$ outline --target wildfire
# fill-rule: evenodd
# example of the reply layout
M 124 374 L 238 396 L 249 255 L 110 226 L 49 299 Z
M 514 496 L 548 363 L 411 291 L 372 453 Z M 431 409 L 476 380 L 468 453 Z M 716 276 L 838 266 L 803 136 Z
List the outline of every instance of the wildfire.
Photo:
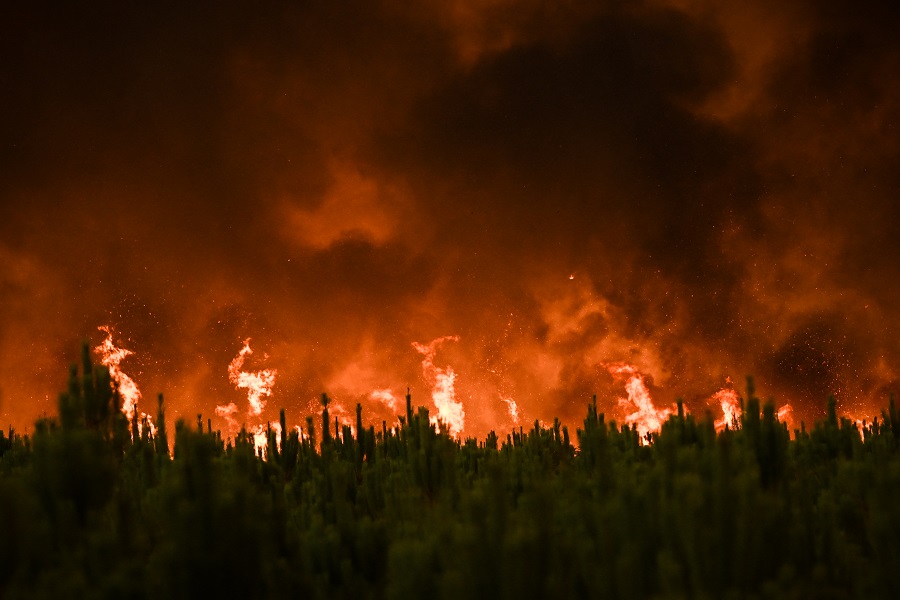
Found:
M 258 425 L 253 431 L 254 442 L 255 448 L 258 454 L 267 451 L 268 447 L 268 432 L 270 428 L 275 434 L 276 447 L 281 451 L 281 424 L 277 421 L 273 421 Z
M 266 404 L 264 397 L 271 395 L 277 373 L 277 369 L 265 369 L 254 372 L 242 371 L 246 359 L 254 353 L 249 344 L 250 338 L 243 340 L 243 347 L 229 365 L 228 370 L 229 379 L 236 389 L 246 389 L 249 403 L 248 414 L 254 416 L 260 415 Z M 216 413 L 227 418 L 237 412 L 236 405 L 232 404 L 217 407 Z
M 777 409 L 776 415 L 779 422 L 788 422 L 792 419 L 793 409 L 791 404 L 786 404 Z
M 422 356 L 421 365 L 424 378 L 432 386 L 431 395 L 436 411 L 431 423 L 444 422 L 452 436 L 458 436 L 465 427 L 465 406 L 458 398 L 455 388 L 457 373 L 451 365 L 439 366 L 435 364 L 436 353 L 444 342 L 460 340 L 457 334 L 435 338 L 428 343 L 411 342 L 413 347 Z M 624 362 L 602 362 L 602 366 L 624 387 L 626 396 L 618 398 L 618 404 L 624 416 L 624 423 L 635 428 L 645 444 L 647 434 L 660 431 L 665 420 L 674 413 L 674 407 L 656 407 L 644 376 L 635 365 Z M 121 411 L 130 420 L 139 415 L 138 428 L 149 427 L 154 434 L 156 427 L 149 415 L 137 412 L 141 394 L 136 382 L 121 369 L 121 363 L 135 352 L 113 343 L 114 333 L 110 326 L 102 326 L 97 328 L 105 334 L 105 339 L 94 348 L 102 364 L 108 368 L 123 400 Z M 227 368 L 229 380 L 238 390 L 246 390 L 248 402 L 247 417 L 257 417 L 265 410 L 267 397 L 271 396 L 278 372 L 274 367 L 251 372 L 243 369 L 253 352 L 248 337 Z M 726 378 L 725 385 L 708 399 L 722 409 L 721 417 L 714 422 L 716 431 L 740 427 L 741 413 L 741 400 L 730 378 Z M 395 412 L 402 409 L 402 400 L 390 388 L 376 388 L 367 394 L 368 400 Z M 234 401 L 215 407 L 215 414 L 226 421 L 230 429 L 235 430 L 239 427 L 241 410 Z M 354 416 L 333 399 L 329 409 L 331 419 L 355 429 Z M 258 449 L 265 449 L 267 428 L 279 429 L 281 424 L 264 422 L 249 428 Z M 523 417 L 516 400 L 501 391 L 500 399 L 506 406 L 507 413 L 514 424 L 520 423 Z M 793 416 L 792 404 L 785 404 L 777 409 L 777 420 L 790 424 Z
M 141 392 L 133 379 L 121 370 L 120 364 L 124 359 L 133 354 L 130 350 L 116 346 L 113 341 L 113 332 L 109 326 L 99 326 L 98 330 L 106 334 L 105 338 L 94 350 L 100 357 L 101 363 L 109 369 L 110 375 L 117 385 L 123 404 L 121 410 L 130 422 L 141 398 Z
M 719 403 L 723 412 L 723 417 L 715 421 L 715 427 L 717 432 L 723 430 L 727 427 L 734 429 L 738 427 L 741 410 L 741 402 L 740 397 L 733 387 L 730 377 L 726 379 L 726 386 L 721 389 L 712 396 L 711 400 Z
M 726 386 L 713 395 L 709 400 L 719 403 L 723 413 L 723 417 L 715 421 L 716 432 L 720 432 L 726 428 L 737 429 L 740 425 L 740 419 L 742 410 L 740 397 L 733 387 L 732 380 L 726 377 Z M 791 423 L 793 411 L 792 405 L 788 403 L 783 405 L 776 410 L 776 417 L 779 422 Z
M 509 414 L 514 423 L 519 424 L 519 410 L 517 404 L 513 398 L 507 397 L 501 397 L 501 399 L 507 406 Z
M 422 366 L 424 377 L 433 385 L 432 392 L 432 398 L 438 413 L 434 421 L 440 420 L 448 426 L 452 435 L 457 435 L 464 427 L 465 414 L 463 404 L 457 400 L 454 385 L 456 374 L 452 367 L 435 367 L 434 359 L 438 346 L 447 341 L 458 341 L 460 336 L 444 336 L 433 340 L 427 345 L 415 342 L 411 343 L 415 349 L 423 355 Z
M 400 399 L 396 397 L 390 389 L 375 389 L 369 395 L 369 399 L 375 401 L 379 402 L 392 411 L 398 411 L 401 407 L 401 403 Z
M 235 416 L 238 411 L 238 409 L 235 403 L 232 402 L 226 405 L 218 405 L 215 409 L 215 414 L 220 417 L 226 419 L 231 429 L 236 429 L 238 424 L 237 420 Z
M 329 415 L 332 421 L 333 426 L 335 419 L 339 427 L 348 426 L 354 436 L 356 435 L 355 418 L 355 412 L 348 411 L 338 399 L 331 397 L 328 406 Z M 340 429 L 336 428 L 331 435 L 339 435 Z
M 665 408 L 657 409 L 653 402 L 643 376 L 634 365 L 623 363 L 613 363 L 605 365 L 607 369 L 616 379 L 626 379 L 625 386 L 628 398 L 619 398 L 619 405 L 626 410 L 636 409 L 625 416 L 625 422 L 629 425 L 636 427 L 643 443 L 646 443 L 646 435 L 651 432 L 658 432 L 667 418 L 672 413 L 671 409 Z

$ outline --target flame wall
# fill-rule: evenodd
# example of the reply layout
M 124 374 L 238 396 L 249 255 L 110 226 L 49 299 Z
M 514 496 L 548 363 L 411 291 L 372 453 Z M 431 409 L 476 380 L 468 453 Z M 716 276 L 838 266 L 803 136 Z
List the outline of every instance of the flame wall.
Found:
M 427 404 L 433 392 L 413 344 L 458 335 L 434 354 L 436 368 L 452 367 L 469 435 L 514 426 L 507 399 L 514 400 L 521 422 L 580 419 L 592 392 L 612 414 L 626 391 L 602 363 L 634 364 L 660 407 L 683 395 L 690 410 L 719 409 L 710 399 L 728 378 L 756 374 L 760 393 L 792 404 L 797 420 L 823 414 L 825 395 L 834 392 L 845 414 L 871 415 L 897 386 L 898 253 L 900 134 L 900 51 L 888 2 L 724 2 L 693 0 L 593 3 L 502 0 L 404 3 L 386 0 L 153 9 L 126 7 L 41 9 L 27 2 L 0 8 L 0 199 L 0 419 L 23 428 L 43 412 L 51 413 L 80 339 L 100 340 L 99 325 L 111 325 L 135 354 L 121 365 L 148 398 L 165 391 L 172 416 L 213 415 L 216 406 L 247 401 L 229 382 L 227 368 L 247 337 L 269 358 L 250 369 L 277 368 L 279 375 L 263 417 L 272 418 L 283 405 L 296 420 L 317 409 L 319 392 L 328 391 L 348 412 L 361 399 L 374 420 L 394 414 L 371 393 L 383 389 Z

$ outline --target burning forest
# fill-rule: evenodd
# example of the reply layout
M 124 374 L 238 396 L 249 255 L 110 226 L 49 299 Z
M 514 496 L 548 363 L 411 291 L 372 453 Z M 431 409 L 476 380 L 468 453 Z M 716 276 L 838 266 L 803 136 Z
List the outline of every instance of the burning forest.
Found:
M 87 573 L 69 584 L 93 587 L 88 558 L 116 548 L 140 578 L 173 570 L 185 551 L 217 557 L 180 581 L 158 579 L 147 595 L 174 594 L 233 559 L 210 549 L 228 521 L 261 558 L 248 595 L 462 595 L 474 579 L 495 597 L 567 584 L 573 596 L 677 597 L 790 593 L 793 575 L 821 592 L 841 573 L 847 594 L 882 594 L 891 584 L 857 582 L 895 557 L 896 515 L 881 506 L 896 488 L 892 394 L 900 390 L 900 202 L 900 54 L 895 9 L 886 2 L 653 0 L 606 2 L 515 0 L 276 2 L 260 6 L 39 6 L 19 1 L 0 9 L 0 349 L 0 503 L 20 520 L 0 536 L 45 536 L 0 576 L 15 591 L 51 572 Z M 211 509 L 196 540 L 154 537 L 153 530 L 173 532 Z M 82 554 L 41 563 L 39 547 L 73 543 Z M 579 516 L 587 539 L 549 542 Z M 701 536 L 689 520 L 703 511 L 716 525 Z M 761 539 L 785 549 L 776 566 L 757 544 Z M 134 583 L 124 576 L 103 583 L 114 597 Z M 81 340 L 80 374 L 63 377 Z M 472 531 L 494 532 L 485 544 Z
M 841 415 L 871 421 L 898 386 L 897 217 L 900 47 L 879 2 L 852 9 L 830 2 L 800 2 L 791 8 L 756 0 L 739 9 L 698 0 L 584 3 L 425 1 L 418 11 L 376 1 L 352 8 L 276 2 L 249 15 L 230 7 L 210 16 L 197 7 L 170 19 L 119 8 L 100 18 L 62 7 L 51 17 L 20 3 L 3 14 L 0 102 L 9 116 L 0 126 L 0 421 L 22 429 L 55 409 L 56 375 L 69 364 L 73 339 L 103 345 L 108 326 L 132 354 L 106 359 L 146 394 L 167 393 L 170 421 L 203 412 L 221 429 L 278 420 L 273 407 L 309 413 L 325 390 L 348 412 L 360 402 L 376 422 L 408 388 L 463 434 L 481 437 L 503 425 L 581 419 L 581 399 L 597 394 L 602 410 L 623 422 L 632 413 L 662 419 L 680 397 L 687 411 L 728 420 L 715 394 L 752 373 L 763 397 L 791 407 L 792 425 L 824 418 L 825 399 L 834 394 Z M 254 354 L 243 352 L 240 390 L 225 371 L 248 337 Z M 647 387 L 644 395 L 628 374 L 609 371 L 612 364 L 626 365 Z
M 163 396 L 158 398 L 155 428 L 130 405 L 112 365 L 93 365 L 86 345 L 81 370 L 72 368 L 68 389 L 59 395 L 58 417 L 39 419 L 31 435 L 0 431 L 0 534 L 5 541 L 0 562 L 0 591 L 6 597 L 112 596 L 141 598 L 366 596 L 384 598 L 536 597 L 540 598 L 827 597 L 892 598 L 899 592 L 891 569 L 900 553 L 897 500 L 900 488 L 900 419 L 892 399 L 879 418 L 859 424 L 837 415 L 833 398 L 823 420 L 790 432 L 773 404 L 756 398 L 752 383 L 725 425 L 686 413 L 680 400 L 672 410 L 652 409 L 644 379 L 626 365 L 609 366 L 626 381 L 631 411 L 621 426 L 599 411 L 596 396 L 575 431 L 557 421 L 461 440 L 455 426 L 405 397 L 404 409 L 391 424 L 367 425 L 359 403 L 352 421 L 323 393 L 320 412 L 292 427 L 283 409 L 278 420 L 228 435 L 197 414 L 196 425 L 179 418 L 169 438 Z M 452 389 L 452 370 L 433 365 L 433 352 L 446 338 L 418 347 L 434 380 L 433 400 L 450 419 L 462 416 L 444 395 Z M 272 386 L 264 371 L 233 379 L 249 396 L 249 415 L 258 407 L 260 385 Z M 247 341 L 230 367 L 236 374 L 251 351 Z M 717 395 L 732 409 L 732 389 Z

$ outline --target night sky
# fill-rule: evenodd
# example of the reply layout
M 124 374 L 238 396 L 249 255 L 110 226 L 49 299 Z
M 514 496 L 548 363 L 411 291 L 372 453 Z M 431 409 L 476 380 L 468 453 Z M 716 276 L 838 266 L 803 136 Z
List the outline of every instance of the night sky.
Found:
M 214 416 L 215 406 L 234 402 L 250 425 L 288 410 L 288 421 L 301 422 L 327 390 L 347 414 L 361 400 L 373 422 L 391 418 L 391 408 L 369 396 L 380 389 L 431 407 L 432 384 L 414 344 L 457 335 L 435 347 L 434 367 L 455 370 L 456 397 L 465 406 L 467 435 L 559 418 L 574 428 L 595 392 L 601 409 L 620 420 L 625 387 L 608 366 L 626 362 L 642 373 L 659 407 L 683 397 L 692 413 L 722 412 L 710 398 L 731 379 L 739 392 L 753 373 L 760 396 L 791 404 L 797 424 L 822 416 L 828 394 L 835 393 L 839 412 L 857 419 L 878 414 L 900 381 L 900 35 L 890 2 L 661 0 L 624 2 L 471 0 L 385 1 L 185 3 L 173 9 L 118 3 L 45 7 L 39 2 L 5 2 L 0 11 L 0 422 L 24 429 L 40 414 L 52 414 L 82 339 L 96 345 L 106 324 L 133 354 L 120 365 L 145 393 L 142 408 L 155 414 L 155 393 L 165 392 L 171 417 Z M 226 369 L 248 337 L 254 350 L 245 367 L 279 370 L 272 395 L 259 419 L 248 417 L 246 393 L 232 386 Z M 519 420 L 510 416 L 505 398 L 518 403 Z

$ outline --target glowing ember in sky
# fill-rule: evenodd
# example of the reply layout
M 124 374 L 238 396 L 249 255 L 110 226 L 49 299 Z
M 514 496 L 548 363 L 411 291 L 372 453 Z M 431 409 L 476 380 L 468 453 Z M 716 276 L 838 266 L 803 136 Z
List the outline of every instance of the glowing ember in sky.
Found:
M 454 385 L 456 374 L 453 368 L 449 366 L 441 368 L 435 366 L 434 359 L 437 348 L 446 341 L 459 341 L 459 336 L 445 336 L 432 340 L 428 345 L 413 342 L 413 347 L 423 355 L 422 365 L 423 375 L 433 385 L 432 398 L 438 413 L 434 420 L 439 420 L 447 425 L 452 435 L 457 435 L 463 430 L 465 418 L 464 405 L 456 399 L 456 394 Z
M 141 393 L 137 385 L 132 378 L 121 370 L 120 364 L 124 359 L 133 354 L 130 350 L 116 346 L 113 341 L 113 332 L 109 326 L 101 326 L 97 328 L 106 334 L 105 338 L 94 350 L 100 357 L 101 363 L 109 369 L 110 375 L 116 383 L 123 402 L 121 409 L 130 422 L 133 416 L 141 397 Z
M 259 416 L 266 404 L 264 397 L 271 395 L 277 373 L 277 369 L 266 369 L 254 372 L 242 371 L 246 359 L 254 353 L 249 344 L 251 338 L 246 338 L 243 343 L 243 347 L 235 358 L 230 363 L 228 369 L 229 380 L 238 389 L 246 389 L 249 404 L 248 415 Z M 217 407 L 217 413 L 225 417 L 224 411 L 231 411 L 227 406 L 221 414 Z

